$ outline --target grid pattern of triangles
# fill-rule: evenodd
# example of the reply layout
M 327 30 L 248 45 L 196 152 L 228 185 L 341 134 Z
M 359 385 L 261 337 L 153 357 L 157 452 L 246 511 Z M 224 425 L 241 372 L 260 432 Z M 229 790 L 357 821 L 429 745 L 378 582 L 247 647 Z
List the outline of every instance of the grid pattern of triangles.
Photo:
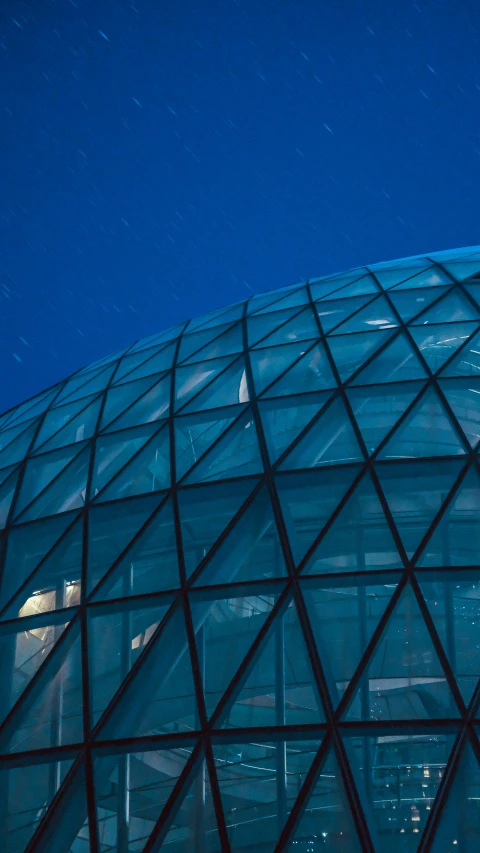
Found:
M 381 264 L 263 294 L 158 334 L 92 365 L 0 418 L 0 849 L 6 853 L 144 853 L 346 851 L 378 853 L 474 853 L 480 842 L 480 464 L 480 255 L 479 247 Z

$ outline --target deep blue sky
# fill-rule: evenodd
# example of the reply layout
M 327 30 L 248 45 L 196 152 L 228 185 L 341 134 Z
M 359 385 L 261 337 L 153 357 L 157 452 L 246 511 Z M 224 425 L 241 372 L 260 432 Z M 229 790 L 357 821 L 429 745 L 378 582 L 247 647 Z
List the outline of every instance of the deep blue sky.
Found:
M 480 8 L 477 0 L 364 0 L 48 0 L 2 0 L 0 13 L 0 410 L 4 410 L 90 361 L 185 318 L 262 291 L 356 265 L 480 242 Z

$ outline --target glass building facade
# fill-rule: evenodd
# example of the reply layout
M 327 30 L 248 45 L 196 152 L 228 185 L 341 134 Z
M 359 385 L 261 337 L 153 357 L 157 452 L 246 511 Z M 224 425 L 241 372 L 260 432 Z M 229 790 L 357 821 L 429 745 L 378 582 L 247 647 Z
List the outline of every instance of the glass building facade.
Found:
M 6 853 L 152 853 L 160 849 L 173 853 L 341 853 L 472 853 L 480 848 L 480 472 L 480 247 L 366 267 L 263 294 L 143 340 L 87 368 L 0 417 L 0 849 Z

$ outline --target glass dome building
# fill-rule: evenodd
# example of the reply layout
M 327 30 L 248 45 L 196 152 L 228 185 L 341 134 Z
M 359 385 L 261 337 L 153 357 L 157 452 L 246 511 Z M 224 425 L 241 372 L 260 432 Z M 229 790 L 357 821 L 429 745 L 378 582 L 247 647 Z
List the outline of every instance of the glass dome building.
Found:
M 162 849 L 172 853 L 341 853 L 472 853 L 480 847 L 480 470 L 480 247 L 370 266 L 263 294 L 150 337 L 85 369 L 0 417 L 0 849 L 6 853 L 153 853 Z

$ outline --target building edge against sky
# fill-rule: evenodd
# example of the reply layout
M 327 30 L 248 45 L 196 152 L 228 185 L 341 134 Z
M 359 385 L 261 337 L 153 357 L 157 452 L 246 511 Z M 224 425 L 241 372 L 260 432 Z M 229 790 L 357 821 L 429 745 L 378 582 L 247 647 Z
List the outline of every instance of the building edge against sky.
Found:
M 477 453 L 480 432 L 480 247 L 373 265 L 259 295 L 155 335 L 82 370 L 0 417 L 0 838 L 7 853 L 139 851 L 369 851 L 398 853 L 474 851 L 480 837 L 480 655 L 480 472 Z

